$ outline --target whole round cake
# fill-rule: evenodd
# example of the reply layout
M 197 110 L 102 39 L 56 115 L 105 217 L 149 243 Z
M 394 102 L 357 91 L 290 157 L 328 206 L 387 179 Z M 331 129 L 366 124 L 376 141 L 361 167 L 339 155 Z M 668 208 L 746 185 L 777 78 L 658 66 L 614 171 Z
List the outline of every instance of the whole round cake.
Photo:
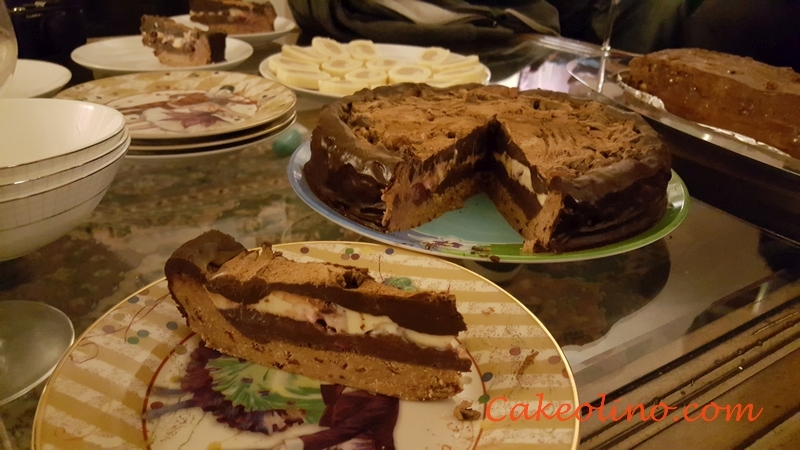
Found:
M 403 84 L 364 90 L 325 107 L 312 134 L 310 159 L 304 167 L 304 176 L 315 195 L 338 212 L 366 226 L 388 232 L 411 229 L 463 205 L 466 199 L 482 190 L 493 200 L 498 210 L 525 239 L 522 250 L 529 252 L 561 252 L 605 245 L 631 237 L 653 226 L 665 215 L 667 200 L 666 188 L 670 178 L 670 154 L 659 136 L 641 117 L 593 101 L 577 99 L 561 93 L 537 90 L 525 91 L 499 86 L 466 85 L 441 89 L 422 84 Z

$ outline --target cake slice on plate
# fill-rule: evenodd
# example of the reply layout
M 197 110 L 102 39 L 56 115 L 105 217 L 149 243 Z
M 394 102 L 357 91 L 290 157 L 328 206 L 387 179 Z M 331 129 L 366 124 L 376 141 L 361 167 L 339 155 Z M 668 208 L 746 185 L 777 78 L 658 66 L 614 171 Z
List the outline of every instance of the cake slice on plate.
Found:
M 224 31 L 230 34 L 243 34 L 264 33 L 274 31 L 274 23 L 277 16 L 274 8 L 270 2 L 256 3 L 251 1 L 235 0 L 190 0 L 190 16 L 192 21 L 206 25 L 212 30 Z
M 174 67 L 188 67 L 208 65 L 225 61 L 226 33 L 215 31 L 208 32 L 195 28 L 191 28 L 165 17 L 145 15 L 142 19 L 141 27 L 142 41 L 145 46 L 152 48 L 155 55 L 162 64 Z
M 226 354 L 326 382 L 409 400 L 432 400 L 452 397 L 461 391 L 460 373 L 470 371 L 471 361 L 455 337 L 467 327 L 452 295 L 432 292 L 409 292 L 377 282 L 363 269 L 325 263 L 300 263 L 289 260 L 266 244 L 255 250 L 247 250 L 230 236 L 218 231 L 210 231 L 182 245 L 167 261 L 165 271 L 170 291 L 191 329 L 200 335 L 208 346 Z

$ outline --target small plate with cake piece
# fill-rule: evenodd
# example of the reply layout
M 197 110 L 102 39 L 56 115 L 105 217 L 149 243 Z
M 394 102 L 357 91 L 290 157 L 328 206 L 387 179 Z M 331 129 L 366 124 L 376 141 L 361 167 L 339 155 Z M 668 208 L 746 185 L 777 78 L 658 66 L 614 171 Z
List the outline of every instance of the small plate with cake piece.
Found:
M 518 301 L 495 284 L 456 264 L 394 247 L 356 242 L 304 242 L 247 249 L 228 236 L 213 230 L 181 246 L 165 264 L 166 277 L 129 296 L 89 327 L 68 351 L 47 382 L 34 418 L 32 447 L 36 449 L 87 446 L 98 449 L 147 448 L 154 450 L 182 448 L 250 449 L 293 448 L 393 448 L 403 450 L 430 448 L 487 449 L 510 443 L 527 449 L 574 450 L 579 445 L 578 397 L 575 381 L 564 354 L 546 328 Z M 244 300 L 246 293 L 269 292 L 254 302 Z M 266 291 L 236 286 L 272 286 Z
M 674 171 L 667 187 L 667 203 L 665 215 L 652 227 L 637 235 L 619 242 L 595 248 L 559 253 L 532 253 L 523 251 L 524 238 L 512 228 L 488 196 L 482 193 L 468 198 L 462 208 L 449 211 L 427 223 L 406 231 L 384 232 L 368 226 L 345 215 L 323 202 L 309 186 L 304 175 L 303 167 L 310 158 L 310 143 L 306 142 L 292 155 L 288 168 L 288 174 L 292 187 L 301 199 L 313 209 L 328 219 L 342 227 L 379 242 L 445 258 L 494 262 L 523 263 L 550 263 L 589 260 L 621 254 L 649 245 L 667 236 L 682 223 L 689 211 L 689 195 L 685 184 Z
M 253 46 L 243 41 L 232 38 L 225 38 L 224 57 L 217 62 L 206 60 L 200 63 L 175 66 L 162 63 L 155 55 L 153 49 L 144 45 L 140 35 L 104 39 L 83 45 L 72 52 L 71 57 L 74 62 L 93 71 L 97 77 L 111 76 L 131 73 L 169 71 L 226 70 L 236 68 L 253 54 Z M 184 56 L 176 53 L 176 59 Z
M 248 43 L 255 48 L 263 47 L 271 42 L 284 36 L 294 31 L 300 31 L 296 23 L 287 18 L 278 16 L 274 19 L 274 31 L 252 32 L 243 33 L 239 32 L 229 33 L 227 36 L 241 40 Z M 187 15 L 173 16 L 172 19 L 185 25 L 207 30 L 209 28 L 204 24 L 192 21 L 191 15 Z
M 147 72 L 100 79 L 73 87 L 58 94 L 58 98 L 87 101 L 113 107 L 125 115 L 129 131 L 134 140 L 176 141 L 171 145 L 181 145 L 177 141 L 202 137 L 209 137 L 250 130 L 281 118 L 293 110 L 296 100 L 295 94 L 284 86 L 255 75 L 220 71 L 171 71 L 167 72 Z
M 423 47 L 394 44 L 377 44 L 367 40 L 355 40 L 346 44 L 324 37 L 314 37 L 310 47 L 302 47 L 294 45 L 284 45 L 281 52 L 267 57 L 259 66 L 259 73 L 266 78 L 280 82 L 302 95 L 326 100 L 337 99 L 350 95 L 362 89 L 411 82 L 428 84 L 435 87 L 446 87 L 469 83 L 488 84 L 491 78 L 491 70 L 480 62 L 477 55 L 461 55 L 439 47 Z
M 797 124 L 800 108 L 800 75 L 789 68 L 777 68 L 742 57 L 695 49 L 680 49 L 663 51 L 637 57 L 613 57 L 608 60 L 602 95 L 629 109 L 670 128 L 793 175 L 800 175 L 800 128 Z M 598 90 L 600 57 L 588 57 L 572 61 L 566 66 L 569 73 L 579 81 L 594 91 Z M 727 97 L 738 105 L 747 104 L 748 114 L 739 114 L 740 106 L 729 107 L 721 103 L 719 109 L 713 106 L 718 103 L 710 99 L 721 95 Z M 676 75 L 672 72 L 682 70 L 695 76 Z M 659 74 L 670 74 L 671 79 L 658 80 Z M 793 98 L 792 102 L 782 100 L 779 94 Z M 681 82 L 679 88 L 673 81 Z M 663 67 L 656 70 L 649 67 Z

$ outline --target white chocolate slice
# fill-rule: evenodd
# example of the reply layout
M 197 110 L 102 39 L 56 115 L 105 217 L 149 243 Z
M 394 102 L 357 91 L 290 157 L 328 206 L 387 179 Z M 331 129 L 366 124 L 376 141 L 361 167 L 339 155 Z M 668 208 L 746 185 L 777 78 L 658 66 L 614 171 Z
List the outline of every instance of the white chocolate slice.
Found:
M 400 61 L 394 59 L 384 58 L 375 59 L 366 61 L 366 67 L 372 69 L 384 70 L 388 70 L 397 65 L 400 64 Z
M 373 42 L 369 40 L 353 40 L 346 46 L 352 58 L 360 60 L 369 60 L 378 58 L 380 56 Z
M 443 63 L 449 56 L 451 51 L 440 47 L 431 47 L 425 49 L 417 60 L 415 64 L 427 66 Z
M 432 78 L 435 80 L 445 80 L 456 81 L 460 83 L 483 83 L 486 78 L 486 72 L 483 66 L 478 65 L 476 66 L 470 66 L 447 70 L 434 74 Z
M 455 54 L 450 54 L 448 58 L 442 62 L 438 64 L 430 66 L 433 72 L 437 72 L 475 65 L 481 65 L 477 55 L 473 55 L 463 56 Z
M 366 83 L 372 86 L 382 85 L 387 83 L 388 76 L 386 72 L 380 70 L 363 68 L 361 69 L 357 69 L 346 74 L 345 77 L 346 80 L 357 81 Z
M 331 79 L 331 75 L 329 73 L 318 70 L 314 71 L 309 70 L 287 69 L 279 69 L 277 72 L 277 77 L 280 82 L 294 87 L 315 90 L 317 90 L 319 86 L 319 80 L 326 80 Z
M 324 37 L 314 37 L 311 44 L 311 48 L 317 52 L 330 58 L 349 58 L 349 53 L 344 45 L 332 39 Z
M 312 63 L 320 64 L 330 59 L 327 55 L 321 54 L 312 48 L 308 47 L 301 47 L 294 45 L 284 45 L 282 48 L 282 54 L 288 58 L 299 60 Z
M 277 73 L 278 69 L 284 69 L 317 70 L 319 69 L 319 65 L 299 60 L 288 58 L 279 53 L 273 55 L 268 58 L 268 68 L 273 74 Z
M 406 64 L 402 65 L 399 65 L 392 68 L 388 71 L 389 83 L 393 84 L 406 82 L 417 83 L 428 79 L 432 73 L 431 69 L 423 66 Z
M 343 77 L 348 73 L 359 68 L 363 67 L 363 61 L 346 58 L 334 58 L 322 64 L 321 69 L 336 77 Z
M 460 84 L 460 82 L 456 80 L 443 80 L 427 79 L 422 82 L 430 86 L 438 88 L 448 88 Z
M 368 83 L 358 81 L 335 79 L 330 80 L 319 80 L 318 84 L 319 92 L 325 94 L 346 96 L 351 95 L 365 88 L 369 87 Z

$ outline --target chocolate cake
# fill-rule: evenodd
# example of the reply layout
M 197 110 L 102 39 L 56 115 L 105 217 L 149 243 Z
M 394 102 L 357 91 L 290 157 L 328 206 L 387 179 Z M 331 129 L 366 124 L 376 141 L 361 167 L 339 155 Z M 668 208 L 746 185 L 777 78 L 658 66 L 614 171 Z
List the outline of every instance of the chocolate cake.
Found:
M 800 74 L 789 68 L 778 68 L 744 57 L 698 49 L 669 49 L 633 58 L 630 63 L 629 83 L 635 88 L 660 98 L 669 112 L 685 119 L 739 133 L 774 147 L 800 159 Z
M 270 32 L 274 31 L 274 23 L 277 15 L 273 6 L 270 2 L 258 3 L 240 0 L 190 0 L 190 16 L 192 21 L 206 25 L 212 30 L 223 31 L 229 34 L 248 34 Z
M 608 244 L 642 232 L 657 223 L 666 211 L 666 186 L 671 176 L 669 153 L 659 137 L 639 116 L 594 102 L 547 91 L 521 91 L 500 86 L 466 85 L 442 89 L 420 84 L 404 84 L 361 91 L 325 108 L 312 135 L 310 159 L 303 168 L 306 181 L 319 198 L 342 214 L 365 225 L 387 232 L 411 229 L 463 205 L 464 199 L 485 190 L 507 221 L 525 238 L 524 252 L 560 252 Z
M 141 21 L 141 30 L 143 44 L 153 49 L 154 54 L 162 64 L 175 67 L 186 67 L 206 65 L 225 61 L 226 34 L 222 32 L 206 32 L 199 29 L 187 27 L 167 17 L 144 15 Z
M 253 251 L 248 251 L 231 237 L 218 231 L 210 231 L 182 245 L 167 261 L 165 271 L 169 288 L 190 328 L 201 336 L 206 345 L 223 353 L 318 380 L 410 400 L 428 400 L 448 398 L 461 391 L 460 372 L 470 371 L 471 360 L 455 338 L 466 326 L 452 295 L 432 292 L 410 292 L 375 281 L 364 269 L 323 263 L 298 263 L 287 259 L 266 244 Z

